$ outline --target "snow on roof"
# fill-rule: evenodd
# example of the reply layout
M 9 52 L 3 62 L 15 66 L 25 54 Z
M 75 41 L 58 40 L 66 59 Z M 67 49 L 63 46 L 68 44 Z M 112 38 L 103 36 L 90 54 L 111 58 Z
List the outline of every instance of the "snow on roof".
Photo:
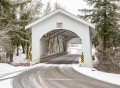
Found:
M 41 18 L 29 24 L 24 28 L 27 29 L 35 25 L 48 18 L 52 16 L 57 13 L 61 13 L 70 17 L 78 21 L 79 22 L 80 22 L 91 27 L 91 28 L 95 28 L 95 25 L 91 23 L 80 18 L 66 11 L 61 9 L 58 9 L 56 10 Z

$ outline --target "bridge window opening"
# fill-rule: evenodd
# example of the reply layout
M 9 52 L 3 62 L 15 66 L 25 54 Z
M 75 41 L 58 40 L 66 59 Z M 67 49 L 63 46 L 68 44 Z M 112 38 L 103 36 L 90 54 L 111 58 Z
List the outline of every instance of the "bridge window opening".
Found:
M 74 38 L 70 40 L 69 41 L 67 45 L 69 47 L 67 48 L 68 54 L 81 54 L 82 52 L 82 39 L 80 38 Z
M 57 27 L 55 28 L 63 28 L 63 23 L 59 22 L 61 23 L 57 23 L 56 25 Z

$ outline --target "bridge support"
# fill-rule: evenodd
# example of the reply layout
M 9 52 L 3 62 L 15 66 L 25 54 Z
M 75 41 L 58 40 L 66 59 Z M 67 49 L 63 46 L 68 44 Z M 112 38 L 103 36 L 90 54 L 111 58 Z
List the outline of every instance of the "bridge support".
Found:
M 87 33 L 84 38 L 83 40 L 82 38 L 82 49 L 84 56 L 84 66 L 87 67 L 93 67 L 93 63 L 92 54 L 92 38 L 90 36 L 90 32 L 85 32 Z

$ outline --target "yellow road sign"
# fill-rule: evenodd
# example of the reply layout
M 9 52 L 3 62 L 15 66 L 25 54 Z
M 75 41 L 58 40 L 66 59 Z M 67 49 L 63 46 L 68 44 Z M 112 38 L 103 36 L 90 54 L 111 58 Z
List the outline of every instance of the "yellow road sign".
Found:
M 32 54 L 30 52 L 29 56 L 29 60 L 32 61 Z
M 81 63 L 84 63 L 84 55 L 81 55 Z

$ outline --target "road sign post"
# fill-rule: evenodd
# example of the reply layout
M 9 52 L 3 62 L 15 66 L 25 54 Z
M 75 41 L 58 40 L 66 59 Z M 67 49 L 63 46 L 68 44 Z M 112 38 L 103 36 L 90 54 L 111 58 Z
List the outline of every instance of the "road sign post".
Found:
M 81 55 L 81 63 L 84 63 L 84 55 Z
M 79 60 L 79 64 L 80 66 L 84 66 L 84 58 L 83 51 L 81 57 Z
M 32 61 L 32 53 L 29 53 L 29 60 Z
M 84 63 L 84 56 L 82 51 L 81 59 L 81 63 Z

